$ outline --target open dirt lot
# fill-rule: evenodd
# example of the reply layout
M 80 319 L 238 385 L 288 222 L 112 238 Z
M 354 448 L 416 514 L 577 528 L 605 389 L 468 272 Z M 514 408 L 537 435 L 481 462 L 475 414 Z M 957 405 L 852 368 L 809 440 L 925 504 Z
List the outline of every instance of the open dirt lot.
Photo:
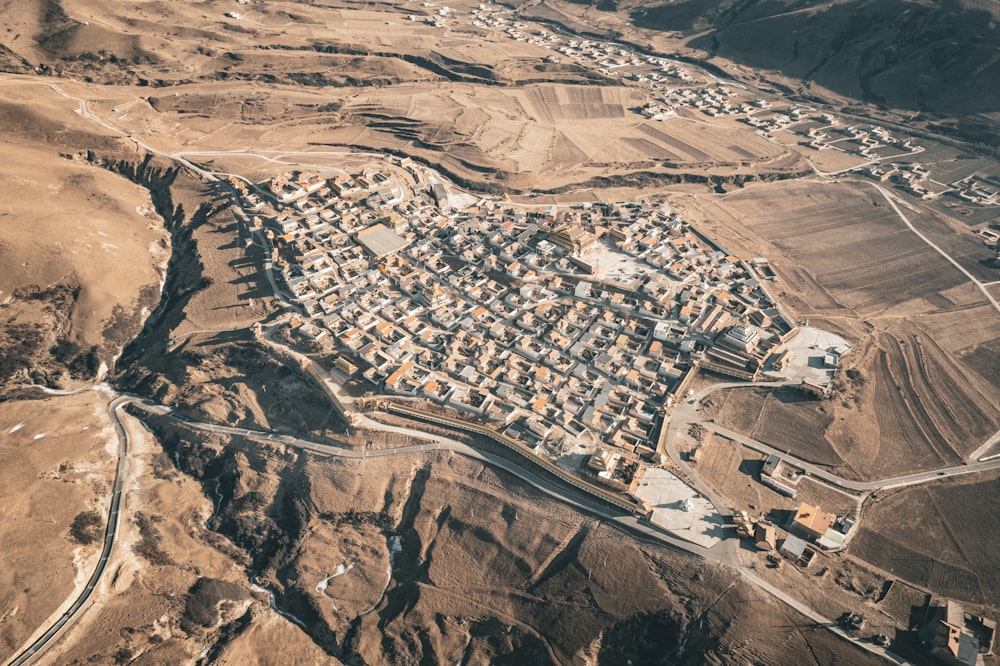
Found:
M 824 434 L 833 420 L 827 409 L 828 405 L 811 399 L 792 389 L 772 391 L 764 390 L 756 391 L 754 396 L 743 396 L 740 390 L 721 391 L 712 396 L 712 406 L 703 410 L 707 418 L 715 418 L 719 424 L 747 434 L 755 439 L 814 463 L 838 468 L 844 461 Z

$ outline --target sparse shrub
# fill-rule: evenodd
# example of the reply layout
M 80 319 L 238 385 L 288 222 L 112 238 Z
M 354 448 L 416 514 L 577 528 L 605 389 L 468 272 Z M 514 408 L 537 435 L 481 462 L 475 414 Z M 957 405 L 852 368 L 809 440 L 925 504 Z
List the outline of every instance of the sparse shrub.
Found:
M 109 348 L 123 348 L 139 330 L 141 324 L 139 311 L 129 312 L 119 304 L 115 304 L 103 331 L 103 336 Z
M 20 371 L 32 368 L 34 364 L 34 358 L 43 342 L 43 338 L 37 326 L 26 324 L 8 324 L 4 333 L 4 338 L 0 347 L 0 381 L 7 380 Z
M 83 545 L 87 545 L 97 541 L 102 537 L 103 523 L 103 517 L 95 511 L 87 511 L 79 514 L 75 517 L 70 528 L 70 535 L 74 540 Z
M 201 627 L 207 628 L 215 625 L 218 621 L 220 606 L 229 603 L 235 603 L 246 599 L 248 595 L 244 589 L 233 583 L 215 578 L 199 578 L 189 590 L 182 619 L 182 623 L 186 631 Z
M 68 365 L 67 368 L 72 376 L 77 379 L 90 379 L 96 377 L 99 370 L 101 362 L 97 352 L 99 348 L 92 346 L 88 351 L 77 355 Z
M 64 339 L 60 339 L 49 349 L 50 353 L 55 360 L 61 363 L 67 364 L 73 359 L 80 354 L 81 350 L 80 345 L 70 340 Z
M 173 564 L 173 560 L 161 549 L 162 537 L 159 531 L 155 526 L 157 519 L 139 511 L 136 515 L 136 522 L 139 529 L 141 538 L 139 543 L 134 546 L 134 551 L 152 564 L 164 566 Z

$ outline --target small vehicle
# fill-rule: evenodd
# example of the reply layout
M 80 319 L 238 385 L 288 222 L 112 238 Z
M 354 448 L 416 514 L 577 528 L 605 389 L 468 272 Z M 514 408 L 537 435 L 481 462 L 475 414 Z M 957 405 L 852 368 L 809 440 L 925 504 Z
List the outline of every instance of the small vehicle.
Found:
M 871 637 L 872 643 L 883 648 L 889 644 L 889 638 L 884 634 L 876 634 Z

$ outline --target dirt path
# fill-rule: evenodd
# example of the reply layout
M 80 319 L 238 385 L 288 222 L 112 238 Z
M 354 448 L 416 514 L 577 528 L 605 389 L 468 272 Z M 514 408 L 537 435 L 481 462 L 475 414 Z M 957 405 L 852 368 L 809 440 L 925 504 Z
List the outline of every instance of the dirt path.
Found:
M 1000 303 L 990 293 L 985 284 L 978 280 L 967 270 L 941 248 L 933 242 L 916 228 L 903 213 L 890 193 L 879 185 L 871 184 L 886 200 L 900 219 L 908 228 L 929 246 L 943 257 L 963 274 L 974 284 L 975 284 L 997 311 L 1000 314 Z

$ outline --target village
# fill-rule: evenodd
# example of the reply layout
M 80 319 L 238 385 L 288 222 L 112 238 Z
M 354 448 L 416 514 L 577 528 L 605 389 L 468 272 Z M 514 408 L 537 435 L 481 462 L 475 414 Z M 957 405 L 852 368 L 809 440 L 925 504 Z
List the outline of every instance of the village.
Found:
M 853 173 L 888 183 L 922 199 L 936 199 L 944 195 L 961 205 L 1000 206 L 1000 182 L 991 174 L 974 170 L 935 175 L 933 167 L 914 160 L 925 149 L 910 137 L 897 135 L 884 126 L 860 122 L 849 122 L 829 112 L 821 112 L 808 106 L 765 98 L 741 85 L 734 85 L 676 60 L 638 52 L 629 46 L 613 42 L 560 35 L 546 28 L 517 21 L 510 9 L 492 3 L 479 5 L 467 14 L 427 0 L 422 6 L 436 13 L 426 19 L 430 25 L 444 29 L 467 18 L 476 29 L 500 29 L 510 39 L 553 51 L 545 60 L 556 64 L 567 61 L 594 69 L 608 78 L 629 81 L 647 89 L 651 100 L 636 110 L 646 118 L 663 121 L 681 117 L 699 122 L 725 117 L 751 126 L 762 136 L 770 140 L 789 139 L 798 151 L 808 158 L 822 152 L 837 153 L 836 168 L 816 169 L 825 174 Z
M 435 171 L 407 159 L 387 156 L 352 173 L 344 170 L 329 177 L 294 171 L 257 184 L 231 177 L 252 242 L 266 249 L 269 270 L 295 314 L 285 317 L 278 336 L 328 362 L 327 376 L 362 382 L 370 395 L 421 405 L 422 410 L 483 425 L 540 460 L 641 502 L 651 523 L 707 548 L 718 542 L 717 526 L 730 524 L 773 567 L 809 568 L 821 553 L 843 551 L 856 531 L 855 499 L 812 484 L 799 500 L 800 480 L 812 477 L 793 462 L 771 454 L 760 471 L 759 482 L 795 503 L 755 517 L 737 507 L 728 518 L 684 480 L 666 469 L 662 441 L 673 411 L 689 402 L 691 380 L 701 371 L 725 381 L 785 381 L 814 399 L 830 398 L 840 356 L 851 350 L 841 339 L 793 321 L 768 291 L 776 277 L 765 258 L 738 259 L 686 221 L 666 203 L 635 202 L 529 206 L 452 191 Z M 992 626 L 986 620 L 952 621 L 963 612 L 950 601 L 927 631 L 952 632 L 936 643 L 973 646 L 974 659 L 991 650 Z M 881 627 L 857 612 L 841 618 L 847 631 L 882 641 Z M 687 452 L 690 463 L 698 463 L 699 448 Z M 824 510 L 824 502 L 833 501 L 836 514 Z
M 292 324 L 297 336 L 337 355 L 334 367 L 347 376 L 362 376 L 381 394 L 419 398 L 483 419 L 542 454 L 557 458 L 571 450 L 598 454 L 599 479 L 626 490 L 636 477 L 637 461 L 653 459 L 664 410 L 683 397 L 687 380 L 696 366 L 739 380 L 758 379 L 775 350 L 797 328 L 766 290 L 766 261 L 746 262 L 731 255 L 686 223 L 664 203 L 584 204 L 562 209 L 554 206 L 531 210 L 485 198 L 465 208 L 451 207 L 444 185 L 403 159 L 371 166 L 356 174 L 341 173 L 328 180 L 305 172 L 273 179 L 252 189 L 239 182 L 252 228 L 260 234 L 286 291 L 302 313 Z M 803 389 L 824 398 L 829 381 L 805 382 Z

